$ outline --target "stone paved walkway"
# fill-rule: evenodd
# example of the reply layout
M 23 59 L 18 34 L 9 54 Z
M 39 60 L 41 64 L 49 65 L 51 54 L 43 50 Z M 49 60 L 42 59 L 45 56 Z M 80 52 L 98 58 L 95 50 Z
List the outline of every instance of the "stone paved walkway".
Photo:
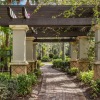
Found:
M 39 93 L 39 95 L 38 100 L 86 100 L 85 96 L 83 94 L 81 89 L 77 87 L 77 86 L 73 81 L 72 83 L 72 79 L 67 77 L 67 75 L 66 75 L 62 72 L 60 72 L 56 70 L 51 68 L 51 65 L 45 65 L 45 66 L 41 68 L 41 69 L 43 73 L 43 80 L 41 90 Z

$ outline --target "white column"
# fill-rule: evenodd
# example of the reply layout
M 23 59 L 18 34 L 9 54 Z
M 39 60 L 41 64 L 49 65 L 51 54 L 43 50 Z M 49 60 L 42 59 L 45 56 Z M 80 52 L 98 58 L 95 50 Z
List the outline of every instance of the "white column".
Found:
M 95 31 L 95 63 L 94 63 L 94 78 L 95 80 L 100 79 L 100 24 L 99 27 L 97 27 L 97 30 Z M 98 25 L 97 25 L 98 26 Z
M 77 60 L 77 43 L 75 42 L 76 43 L 72 42 L 74 43 L 70 43 L 70 54 L 71 60 Z
M 33 60 L 36 61 L 37 61 L 36 51 L 36 47 L 37 43 L 35 41 L 33 44 Z
M 100 61 L 100 29 L 96 31 L 95 34 L 95 44 L 96 42 L 95 47 L 95 59 L 96 61 Z
M 13 58 L 11 62 L 14 63 L 27 63 L 26 60 L 26 33 L 28 29 L 28 26 L 26 25 L 10 25 L 10 27 L 13 31 Z
M 87 59 L 88 58 L 88 54 L 89 44 L 88 38 L 85 36 L 86 37 L 82 36 L 84 37 L 80 37 L 79 42 L 79 59 Z
M 27 37 L 26 40 L 26 60 L 29 62 L 33 61 L 33 43 L 34 37 Z

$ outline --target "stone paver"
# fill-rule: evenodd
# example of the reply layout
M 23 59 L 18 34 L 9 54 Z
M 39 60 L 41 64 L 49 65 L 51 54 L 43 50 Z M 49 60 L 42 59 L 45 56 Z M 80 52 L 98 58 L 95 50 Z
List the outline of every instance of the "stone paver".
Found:
M 85 96 L 83 95 L 82 90 L 78 87 L 77 86 L 72 80 L 73 79 L 66 77 L 68 76 L 64 74 L 66 73 L 61 72 L 51 68 L 51 65 L 45 65 L 45 66 L 41 68 L 41 69 L 43 73 L 43 79 L 42 83 L 41 90 L 39 93 L 38 98 L 37 100 L 86 100 Z

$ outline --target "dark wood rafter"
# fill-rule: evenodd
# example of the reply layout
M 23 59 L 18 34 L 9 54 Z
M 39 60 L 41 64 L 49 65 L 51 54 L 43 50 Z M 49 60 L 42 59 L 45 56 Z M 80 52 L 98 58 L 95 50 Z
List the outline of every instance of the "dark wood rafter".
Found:
M 41 27 L 41 29 L 37 30 L 37 34 L 36 32 L 28 31 L 27 33 L 27 37 L 29 36 L 33 36 L 37 38 L 38 37 L 73 37 L 82 36 L 86 36 L 90 29 L 91 25 L 96 24 L 96 21 L 94 20 L 93 11 L 94 13 L 93 8 L 96 6 L 87 6 L 89 5 L 80 6 L 76 9 L 75 14 L 76 15 L 70 15 L 67 19 L 66 15 L 68 10 L 72 10 L 73 6 L 67 5 L 46 5 L 42 6 L 38 9 L 35 9 L 38 7 L 35 5 L 30 5 L 28 4 L 24 6 L 16 5 L 1 5 L 0 8 L 0 26 L 18 25 L 27 25 L 31 28 L 32 27 Z M 51 29 L 49 29 L 44 32 L 44 27 L 65 27 L 65 28 L 61 29 L 60 31 L 56 31 L 56 32 Z M 66 28 L 67 27 L 71 27 L 69 26 L 73 27 L 69 30 L 65 31 Z M 100 11 L 100 7 L 98 7 L 99 12 Z M 84 27 L 86 27 L 86 29 L 84 32 Z
M 9 7 L 7 7 L 8 11 L 8 16 L 9 14 L 10 18 L 15 19 L 17 19 L 17 17 L 13 10 Z
M 15 20 L 7 19 L 0 19 L 0 24 L 1 26 L 16 25 L 28 25 L 29 27 L 36 26 L 36 27 L 39 26 L 43 27 L 45 26 L 49 27 L 47 26 L 72 26 L 70 25 L 79 26 L 91 26 L 92 24 L 92 18 L 66 18 L 68 19 L 64 18 L 54 19 L 48 18 L 44 19 L 46 18 L 39 18 L 41 19 L 35 18 L 31 19 L 26 19 L 28 20 L 24 19 L 13 19 Z
M 2 5 L 1 7 L 0 5 L 1 10 L 0 8 L 0 25 L 5 26 L 14 25 L 18 24 L 16 25 L 29 25 L 30 27 L 33 26 L 67 26 L 71 25 L 75 26 L 79 25 L 77 26 L 90 26 L 92 25 L 93 17 L 93 10 L 94 6 L 81 6 L 76 9 L 75 15 L 69 16 L 69 18 L 65 18 L 64 14 L 66 14 L 66 11 L 70 10 L 71 8 L 72 10 L 72 6 L 56 5 L 57 6 L 51 5 L 45 5 L 41 7 L 36 11 L 35 11 L 37 6 L 35 5 L 26 6 L 14 5 L 16 6 L 12 5 Z M 7 13 L 6 14 L 8 6 L 9 7 L 10 7 L 14 13 L 18 18 L 13 20 L 10 19 L 12 16 L 9 17 Z M 24 9 L 24 11 L 23 11 L 22 9 Z M 22 13 L 24 12 L 24 14 Z M 100 8 L 99 9 L 100 11 Z M 55 17 L 57 18 L 54 18 Z M 7 23 L 4 23 L 5 22 Z M 95 22 L 94 23 L 95 25 Z
M 59 39 L 34 39 L 33 42 L 75 42 L 77 40 L 75 39 L 71 39 L 73 38 L 67 39 L 61 39 L 57 38 Z
M 55 28 L 49 27 L 51 28 L 35 28 L 31 30 L 31 28 L 28 32 L 27 30 L 26 36 L 29 37 L 73 37 L 82 36 L 86 36 L 90 29 L 90 27 L 71 27 L 59 28 Z

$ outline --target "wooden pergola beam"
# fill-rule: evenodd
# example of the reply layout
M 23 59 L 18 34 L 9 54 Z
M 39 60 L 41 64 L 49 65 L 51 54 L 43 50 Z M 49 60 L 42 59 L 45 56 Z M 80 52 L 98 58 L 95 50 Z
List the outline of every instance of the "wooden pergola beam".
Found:
M 46 27 L 51 26 L 72 26 L 70 25 L 77 26 L 91 26 L 92 24 L 92 20 L 93 22 L 92 18 L 54 18 L 56 19 L 50 18 L 42 18 L 38 19 L 40 18 L 25 19 L 17 19 L 11 20 L 13 19 L 6 19 L 8 18 L 5 19 L 1 18 L 0 21 L 0 25 L 2 26 L 17 25 L 23 25 L 34 26 L 32 27 L 37 26 L 43 26 L 41 27 L 46 26 Z
M 86 29 L 82 30 L 84 27 L 77 27 L 73 28 L 72 26 L 72 28 L 68 30 L 68 27 L 64 28 L 63 28 L 58 31 L 57 30 L 59 28 L 56 28 L 56 30 L 55 28 L 51 29 L 53 28 L 45 30 L 45 28 L 35 29 L 31 30 L 31 29 L 27 31 L 26 36 L 29 37 L 37 37 L 35 38 L 40 37 L 72 37 L 83 36 L 87 36 L 88 32 L 89 34 L 90 28 L 91 27 L 86 27 L 84 28 Z M 54 30 L 52 29 L 55 29 L 55 30 Z
M 77 39 L 73 39 L 69 38 L 71 39 L 34 39 L 33 42 L 75 42 L 76 40 Z

